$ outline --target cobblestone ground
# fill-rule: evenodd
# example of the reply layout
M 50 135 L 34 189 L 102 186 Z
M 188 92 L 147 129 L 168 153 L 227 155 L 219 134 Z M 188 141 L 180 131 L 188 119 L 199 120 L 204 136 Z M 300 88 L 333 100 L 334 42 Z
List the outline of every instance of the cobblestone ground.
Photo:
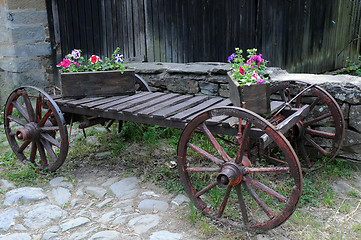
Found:
M 116 174 L 94 169 L 77 173 L 74 182 L 67 181 L 64 177 L 57 177 L 53 179 L 44 187 L 32 187 L 14 188 L 13 184 L 5 180 L 0 180 L 2 189 L 5 193 L 2 197 L 3 202 L 0 217 L 0 239 L 26 240 L 31 239 L 151 239 L 197 239 L 195 229 L 188 224 L 186 220 L 182 221 L 178 213 L 190 199 L 181 194 L 175 196 L 167 194 L 160 189 L 149 184 L 139 182 L 137 177 L 121 177 Z

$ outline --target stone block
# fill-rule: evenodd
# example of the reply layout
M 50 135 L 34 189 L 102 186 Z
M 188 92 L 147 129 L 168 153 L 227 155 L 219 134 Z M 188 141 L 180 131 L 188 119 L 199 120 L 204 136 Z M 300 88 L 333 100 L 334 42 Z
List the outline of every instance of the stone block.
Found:
M 38 43 L 36 44 L 21 44 L 6 46 L 1 46 L 0 49 L 0 55 L 4 56 L 5 57 L 11 57 L 15 56 L 20 57 L 33 57 L 51 55 L 51 47 L 50 43 Z
M 199 84 L 199 86 L 201 93 L 208 95 L 214 96 L 218 95 L 219 85 L 217 83 L 213 83 L 205 81 L 200 81 Z
M 132 68 L 134 68 L 136 73 L 141 74 L 153 74 L 160 73 L 164 72 L 166 68 L 165 67 L 162 63 L 129 63 L 128 65 Z
M 341 149 L 349 153 L 355 153 L 360 154 L 361 152 L 360 143 L 361 145 L 361 134 L 355 131 L 349 130 L 351 129 L 346 129 L 345 132 L 345 137 Z
M 43 26 L 48 25 L 47 11 L 38 11 L 26 10 L 24 11 L 11 12 L 13 20 L 8 24 L 17 25 L 33 25 L 35 24 L 39 26 Z
M 20 0 L 8 0 L 7 3 L 8 10 L 9 9 L 14 9 L 12 10 L 21 9 L 29 9 L 42 10 L 46 10 L 46 1 L 44 0 L 26 0 L 28 1 Z
M 22 42 L 33 42 L 44 41 L 46 37 L 45 34 L 44 27 L 40 26 L 35 26 L 37 27 L 19 27 L 12 30 L 12 39 L 13 43 Z
M 207 79 L 207 81 L 214 83 L 221 83 L 226 84 L 227 82 L 227 85 L 229 81 L 228 77 L 229 79 L 228 75 L 221 75 L 217 74 L 219 75 L 210 75 Z
M 10 42 L 11 40 L 11 31 L 8 30 L 8 29 L 1 26 L 0 27 L 0 41 L 1 43 Z
M 349 118 L 350 105 L 347 103 L 343 103 L 340 107 L 343 114 L 345 120 L 348 120 Z
M 208 75 L 211 71 L 213 67 L 208 65 L 202 64 L 182 64 L 168 63 L 164 63 L 164 65 L 167 69 L 166 70 L 168 73 L 175 74 L 175 73 L 180 74 L 189 74 L 204 75 Z
M 360 134 L 361 132 L 361 105 L 352 105 L 351 107 L 350 105 L 349 116 L 349 125 L 350 127 L 356 129 Z
M 334 83 L 330 84 L 326 84 L 322 84 L 321 86 L 328 92 L 337 100 L 343 102 L 345 102 L 351 104 L 361 104 L 361 91 L 357 86 L 348 84 L 343 85 L 345 84 Z
M 171 78 L 166 80 L 166 85 L 168 90 L 172 92 L 181 93 L 185 94 L 186 93 L 192 94 L 200 92 L 199 91 L 199 89 L 198 82 L 194 80 L 188 79 Z
M 0 69 L 2 69 L 5 71 L 21 73 L 22 72 L 27 72 L 31 71 L 38 70 L 40 69 L 39 64 L 38 62 L 32 59 L 25 58 L 19 59 L 10 58 L 6 58 L 1 60 L 0 61 Z
M 230 97 L 229 85 L 227 84 L 220 84 L 219 92 L 219 96 L 227 98 Z

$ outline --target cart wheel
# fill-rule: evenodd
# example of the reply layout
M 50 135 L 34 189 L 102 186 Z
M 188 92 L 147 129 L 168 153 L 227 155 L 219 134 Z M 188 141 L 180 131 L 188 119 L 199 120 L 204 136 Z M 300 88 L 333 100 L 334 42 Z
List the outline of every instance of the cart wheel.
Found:
M 296 81 L 292 80 L 275 83 L 271 88 L 272 97 L 280 98 L 287 103 L 287 108 L 294 107 L 298 108 L 308 104 L 310 105 L 310 113 L 300 121 L 285 135 L 294 146 L 297 153 L 301 158 L 305 166 L 314 170 L 322 167 L 334 159 L 340 148 L 344 137 L 345 126 L 343 114 L 339 106 L 333 97 L 325 90 L 320 87 L 313 84 L 301 81 Z M 272 119 L 282 116 L 282 111 L 279 116 L 273 116 Z M 328 161 L 324 162 L 325 156 Z
M 13 151 L 19 159 L 24 162 L 29 162 L 42 169 L 54 171 L 60 167 L 66 158 L 68 150 L 68 135 L 64 118 L 59 108 L 49 95 L 42 90 L 31 86 L 16 88 L 10 95 L 7 100 L 4 111 L 4 126 L 6 135 L 9 143 Z M 41 158 L 37 162 L 37 155 Z
M 278 226 L 288 219 L 295 210 L 301 197 L 302 189 L 302 173 L 298 159 L 287 139 L 268 122 L 258 115 L 246 109 L 234 107 L 223 107 L 210 110 L 199 115 L 189 122 L 183 131 L 178 144 L 177 161 L 180 178 L 186 192 L 197 208 L 207 215 L 226 223 L 239 226 L 242 221 L 246 227 L 265 231 Z M 270 164 L 266 159 L 264 150 L 268 148 L 264 144 L 268 138 L 272 140 L 267 142 L 275 146 L 271 149 L 278 149 L 277 156 L 272 159 L 277 163 Z M 211 124 L 223 118 L 222 126 Z M 241 128 L 237 127 L 241 121 Z
M 145 80 L 141 78 L 138 74 L 135 74 L 135 79 L 137 86 L 138 84 L 137 90 L 140 91 L 144 91 L 151 92 L 151 90 L 149 86 Z

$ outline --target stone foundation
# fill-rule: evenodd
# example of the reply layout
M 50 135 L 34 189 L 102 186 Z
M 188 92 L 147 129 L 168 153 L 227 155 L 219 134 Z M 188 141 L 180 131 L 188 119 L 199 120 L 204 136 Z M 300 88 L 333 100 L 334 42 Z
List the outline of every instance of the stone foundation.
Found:
M 19 0 L 2 0 L 0 3 L 0 103 L 3 105 L 10 91 L 19 86 L 28 85 L 43 87 L 49 85 L 49 82 L 52 82 L 52 55 L 51 45 L 49 37 L 48 22 L 45 0 L 31 0 L 27 1 Z
M 215 96 L 229 97 L 228 81 L 226 73 L 229 69 L 231 65 L 224 63 L 197 63 L 187 64 L 165 63 L 130 63 L 129 65 L 135 68 L 138 74 L 147 81 L 153 91 L 200 94 L 205 94 Z M 269 68 L 269 73 L 272 81 L 285 80 L 302 80 L 319 84 L 333 96 L 339 104 L 344 114 L 346 126 L 345 136 L 342 148 L 338 157 L 361 163 L 361 77 L 345 75 L 326 75 L 304 74 L 289 74 L 285 71 L 277 68 Z

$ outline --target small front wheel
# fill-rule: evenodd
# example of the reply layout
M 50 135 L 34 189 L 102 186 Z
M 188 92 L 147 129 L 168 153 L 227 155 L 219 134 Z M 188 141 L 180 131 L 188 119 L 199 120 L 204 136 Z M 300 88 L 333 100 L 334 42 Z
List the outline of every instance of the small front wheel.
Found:
M 62 165 L 66 158 L 68 150 L 68 135 L 64 118 L 58 106 L 50 96 L 42 90 L 34 87 L 21 87 L 14 90 L 9 96 L 6 103 L 4 111 L 4 128 L 9 144 L 19 160 L 33 164 L 41 169 L 54 171 Z

